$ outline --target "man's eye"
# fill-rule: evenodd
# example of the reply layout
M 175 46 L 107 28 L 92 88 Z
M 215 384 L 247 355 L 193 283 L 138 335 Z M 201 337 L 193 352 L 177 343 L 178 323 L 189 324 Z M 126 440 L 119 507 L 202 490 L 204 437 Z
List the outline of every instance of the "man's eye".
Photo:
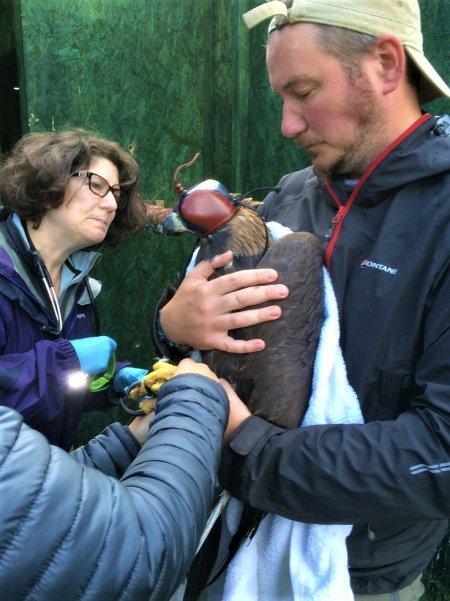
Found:
M 301 99 L 305 99 L 309 97 L 312 92 L 312 89 L 307 89 L 309 90 L 304 90 L 296 92 L 296 96 Z

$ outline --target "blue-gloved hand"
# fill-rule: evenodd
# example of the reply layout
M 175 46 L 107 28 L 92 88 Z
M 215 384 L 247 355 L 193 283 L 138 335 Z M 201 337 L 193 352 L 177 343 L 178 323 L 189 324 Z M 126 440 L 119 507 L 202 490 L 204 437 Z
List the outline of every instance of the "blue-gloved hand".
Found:
M 114 388 L 117 392 L 121 392 L 125 393 L 128 391 L 128 387 L 132 384 L 143 379 L 143 378 L 148 372 L 148 370 L 129 366 L 123 368 L 117 372 L 114 378 L 113 384 Z
M 107 336 L 96 336 L 72 340 L 70 341 L 73 346 L 79 360 L 81 370 L 90 375 L 102 374 L 106 373 L 111 356 L 115 352 L 117 345 L 113 339 Z

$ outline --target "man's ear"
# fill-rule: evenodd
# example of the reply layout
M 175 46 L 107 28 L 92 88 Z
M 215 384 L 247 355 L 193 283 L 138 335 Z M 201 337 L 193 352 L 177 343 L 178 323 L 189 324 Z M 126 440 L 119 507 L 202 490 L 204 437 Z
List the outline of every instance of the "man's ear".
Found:
M 388 94 L 396 90 L 404 78 L 406 78 L 406 57 L 404 48 L 400 39 L 393 34 L 386 33 L 378 37 L 375 49 L 379 63 L 382 83 L 382 94 Z

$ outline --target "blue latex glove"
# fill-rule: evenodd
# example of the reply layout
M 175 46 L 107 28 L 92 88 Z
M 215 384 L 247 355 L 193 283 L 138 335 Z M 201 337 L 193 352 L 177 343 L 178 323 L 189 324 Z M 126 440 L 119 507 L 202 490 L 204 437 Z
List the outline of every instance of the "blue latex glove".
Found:
M 90 337 L 72 340 L 70 341 L 73 346 L 79 360 L 81 370 L 90 375 L 102 374 L 106 373 L 111 356 L 115 352 L 117 345 L 113 339 L 107 336 L 98 336 L 96 337 Z
M 147 370 L 130 366 L 123 368 L 117 372 L 114 378 L 113 384 L 114 388 L 117 392 L 121 392 L 126 393 L 130 385 L 138 381 L 142 380 L 144 376 L 148 373 L 148 370 Z

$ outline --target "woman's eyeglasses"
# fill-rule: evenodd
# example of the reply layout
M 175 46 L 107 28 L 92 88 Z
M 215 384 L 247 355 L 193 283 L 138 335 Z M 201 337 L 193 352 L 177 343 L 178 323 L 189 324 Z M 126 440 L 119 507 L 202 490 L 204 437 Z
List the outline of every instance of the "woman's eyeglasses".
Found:
M 128 197 L 118 186 L 110 186 L 106 179 L 99 175 L 89 171 L 74 172 L 71 177 L 85 177 L 87 180 L 89 188 L 94 194 L 100 197 L 104 197 L 111 191 L 116 201 L 118 209 L 124 209 L 126 206 L 128 201 Z

